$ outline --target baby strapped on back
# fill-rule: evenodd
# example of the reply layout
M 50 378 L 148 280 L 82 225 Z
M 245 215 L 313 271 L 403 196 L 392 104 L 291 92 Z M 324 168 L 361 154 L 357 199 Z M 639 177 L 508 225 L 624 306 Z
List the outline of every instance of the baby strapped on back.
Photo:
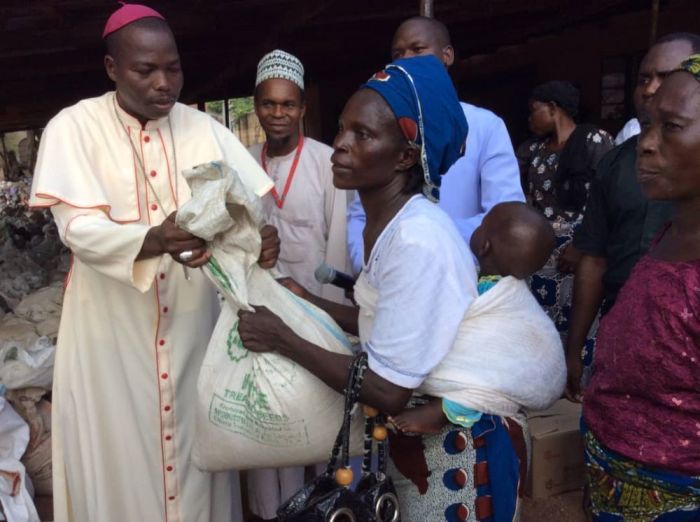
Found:
M 554 234 L 548 222 L 523 203 L 511 202 L 497 205 L 487 215 L 471 237 L 470 246 L 479 262 L 480 274 L 477 297 L 469 306 L 452 349 L 427 377 L 418 391 L 440 399 L 431 400 L 427 405 L 406 410 L 392 419 L 394 425 L 403 432 L 438 432 L 447 421 L 469 428 L 485 414 L 512 416 L 525 409 L 544 409 L 560 398 L 566 379 L 566 363 L 560 337 L 554 325 L 533 296 L 524 280 L 544 264 L 554 248 Z

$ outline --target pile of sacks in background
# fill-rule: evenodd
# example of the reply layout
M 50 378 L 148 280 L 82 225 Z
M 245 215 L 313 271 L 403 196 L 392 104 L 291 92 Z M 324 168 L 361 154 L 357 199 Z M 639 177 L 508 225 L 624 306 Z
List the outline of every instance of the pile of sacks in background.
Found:
M 51 469 L 50 404 L 46 398 L 52 387 L 55 346 L 62 306 L 63 288 L 60 282 L 27 295 L 13 311 L 0 319 L 0 385 L 4 386 L 7 400 L 28 424 L 30 429 L 30 439 L 22 460 L 38 494 L 51 495 Z
M 3 514 L 11 522 L 32 522 L 38 519 L 31 495 L 51 495 L 51 416 L 50 393 L 52 385 L 55 348 L 63 300 L 63 281 L 69 261 L 66 255 L 55 254 L 61 250 L 54 243 L 55 232 L 15 238 L 10 235 L 18 230 L 6 222 L 0 238 L 0 521 Z
M 28 206 L 31 176 L 16 176 L 11 179 L 0 179 L 0 519 L 12 522 L 34 522 L 39 520 L 31 495 L 51 495 L 51 414 L 50 393 L 52 385 L 55 346 L 63 299 L 63 283 L 70 266 L 69 251 L 61 244 L 56 227 L 48 210 L 32 211 Z
M 0 395 L 0 520 L 6 520 L 10 522 L 39 522 L 39 517 L 31 496 L 31 483 L 27 479 L 25 467 L 19 460 L 25 452 L 30 439 L 29 428 L 21 416 L 17 414 L 8 401 Z

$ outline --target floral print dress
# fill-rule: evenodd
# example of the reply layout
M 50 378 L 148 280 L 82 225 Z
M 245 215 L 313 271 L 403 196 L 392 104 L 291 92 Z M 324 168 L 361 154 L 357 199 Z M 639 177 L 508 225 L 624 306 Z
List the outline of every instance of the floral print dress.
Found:
M 573 274 L 561 274 L 557 268 L 557 261 L 561 253 L 572 238 L 574 230 L 582 221 L 584 209 L 577 211 L 564 210 L 559 203 L 555 187 L 555 182 L 561 151 L 552 151 L 547 146 L 547 139 L 530 142 L 519 154 L 524 161 L 522 175 L 528 202 L 551 222 L 557 237 L 556 249 L 543 268 L 530 278 L 531 289 L 541 305 L 554 322 L 564 342 L 567 335 L 573 288 Z M 599 129 L 588 133 L 586 138 L 588 167 L 594 169 L 602 156 L 614 146 L 612 135 Z M 591 331 L 598 327 L 596 322 Z M 589 352 L 585 358 L 590 358 Z

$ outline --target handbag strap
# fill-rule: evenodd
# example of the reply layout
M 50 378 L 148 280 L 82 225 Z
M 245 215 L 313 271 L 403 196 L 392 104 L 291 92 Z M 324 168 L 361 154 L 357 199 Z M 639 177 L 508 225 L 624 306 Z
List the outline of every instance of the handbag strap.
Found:
M 372 464 L 374 419 L 371 417 L 366 418 L 365 426 L 362 469 L 363 475 L 370 472 Z
M 334 471 L 340 467 L 349 467 L 349 447 L 350 429 L 354 405 L 358 402 L 365 371 L 367 367 L 367 355 L 364 351 L 353 357 L 349 370 L 347 383 L 344 391 L 345 399 L 343 422 L 336 438 L 326 470 L 326 474 L 331 475 Z
M 375 427 L 386 425 L 387 419 L 385 414 L 380 413 L 373 417 L 367 417 L 365 427 L 362 470 L 363 475 L 367 474 L 372 472 L 373 450 L 375 442 L 377 446 L 377 472 L 384 474 L 386 471 L 386 459 L 388 439 L 379 440 L 375 440 L 374 433 Z

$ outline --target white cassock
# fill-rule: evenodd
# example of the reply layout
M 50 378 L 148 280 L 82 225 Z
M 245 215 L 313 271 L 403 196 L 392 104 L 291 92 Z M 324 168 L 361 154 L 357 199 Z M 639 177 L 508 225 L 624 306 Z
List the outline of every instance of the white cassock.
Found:
M 347 253 L 346 232 L 347 192 L 334 188 L 330 157 L 333 151 L 331 147 L 304 136 L 301 153 L 282 207 L 277 206 L 272 193 L 268 193 L 263 199 L 267 222 L 278 229 L 281 245 L 277 268 L 282 274 L 293 278 L 312 293 L 339 303 L 345 302 L 344 291 L 336 287 L 319 283 L 314 276 L 315 269 L 323 262 L 343 272 L 350 273 L 350 265 Z M 247 472 L 249 492 L 250 507 L 253 512 L 264 519 L 274 518 L 277 507 L 303 486 L 304 480 L 304 467 L 292 467 L 291 468 L 251 470 Z M 264 161 L 268 174 L 273 180 L 278 196 L 282 197 L 290 176 L 298 147 L 286 155 L 278 157 L 265 157 Z M 249 147 L 250 154 L 262 164 L 262 143 Z
M 205 114 L 178 103 L 167 118 L 147 122 L 144 126 L 116 106 L 113 92 L 64 109 L 47 125 L 41 140 L 30 205 L 51 208 L 63 242 L 73 251 L 73 264 L 67 281 L 57 347 L 53 392 L 53 481 L 55 522 L 165 521 L 170 522 L 228 522 L 241 517 L 237 473 L 209 474 L 196 470 L 189 460 L 194 431 L 197 375 L 220 308 L 215 291 L 199 270 L 189 270 L 190 280 L 185 279 L 183 267 L 167 255 L 136 261 L 147 231 L 191 197 L 181 171 L 199 164 L 222 159 L 234 167 L 257 194 L 263 195 L 273 184 L 230 131 Z

